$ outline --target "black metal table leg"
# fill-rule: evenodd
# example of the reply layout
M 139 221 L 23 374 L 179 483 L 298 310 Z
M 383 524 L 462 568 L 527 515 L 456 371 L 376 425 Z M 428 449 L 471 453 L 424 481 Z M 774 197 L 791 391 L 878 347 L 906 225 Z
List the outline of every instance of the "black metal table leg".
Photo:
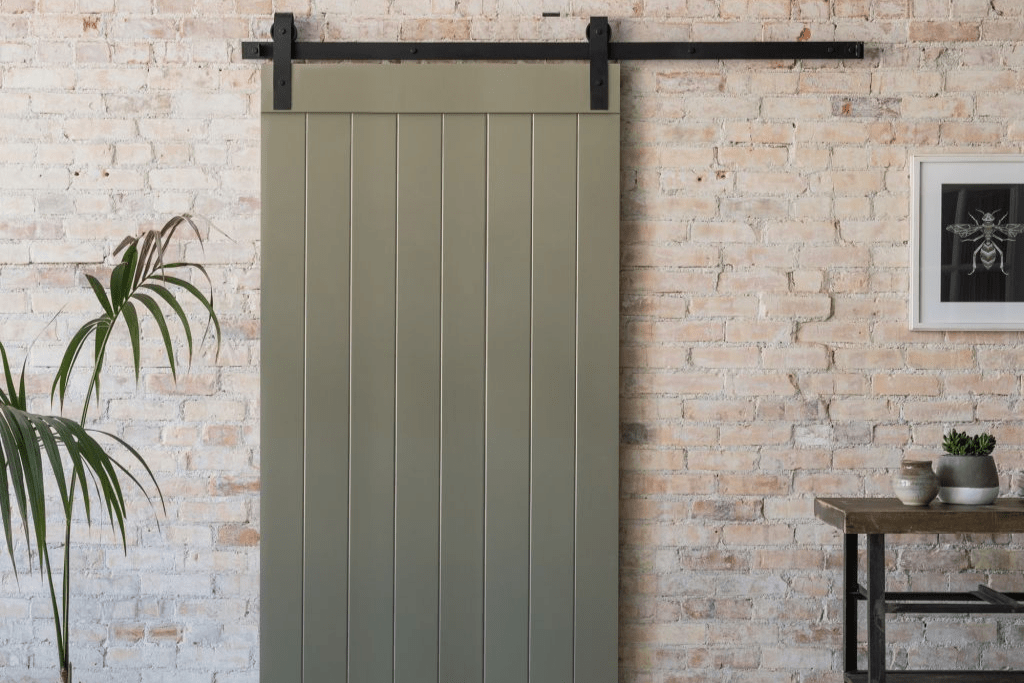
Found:
M 885 683 L 886 678 L 885 663 L 886 656 L 885 647 L 885 625 L 886 615 L 885 592 L 885 549 L 884 534 L 867 534 L 867 541 L 868 585 L 867 584 L 868 602 L 867 610 L 868 618 L 868 665 L 867 670 L 869 683 Z
M 843 606 L 843 643 L 844 673 L 850 673 L 857 671 L 857 637 L 858 615 L 858 534 L 844 534 L 844 541 Z

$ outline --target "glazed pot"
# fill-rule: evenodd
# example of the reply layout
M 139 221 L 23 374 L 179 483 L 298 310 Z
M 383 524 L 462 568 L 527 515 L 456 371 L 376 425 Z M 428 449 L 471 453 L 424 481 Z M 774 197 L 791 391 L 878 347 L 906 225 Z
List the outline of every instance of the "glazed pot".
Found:
M 893 493 L 904 505 L 913 506 L 926 506 L 937 496 L 939 489 L 939 479 L 933 471 L 930 461 L 904 460 L 901 464 L 900 472 L 895 476 L 892 483 Z
M 991 455 L 985 456 L 964 456 L 942 455 L 937 462 L 936 469 L 940 485 L 938 496 L 941 501 L 950 504 L 977 505 L 989 505 L 995 500 L 999 492 L 999 481 L 994 459 Z

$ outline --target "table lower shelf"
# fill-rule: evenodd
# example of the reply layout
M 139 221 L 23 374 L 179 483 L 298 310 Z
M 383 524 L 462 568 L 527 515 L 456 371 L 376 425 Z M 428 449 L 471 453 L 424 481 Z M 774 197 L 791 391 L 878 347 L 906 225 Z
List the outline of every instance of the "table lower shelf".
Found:
M 886 683 L 1024 683 L 1024 671 L 886 671 Z M 845 673 L 845 683 L 868 683 L 868 674 L 865 672 Z

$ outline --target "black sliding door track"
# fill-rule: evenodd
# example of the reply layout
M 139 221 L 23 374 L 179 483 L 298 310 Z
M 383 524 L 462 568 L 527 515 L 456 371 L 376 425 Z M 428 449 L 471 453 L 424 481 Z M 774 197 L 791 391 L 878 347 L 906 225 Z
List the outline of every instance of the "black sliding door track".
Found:
M 428 42 L 424 43 L 401 42 L 333 43 L 297 42 L 293 14 L 277 13 L 272 30 L 273 42 L 242 42 L 243 59 L 272 59 L 274 64 L 274 109 L 281 110 L 291 109 L 291 64 L 293 60 L 312 61 L 590 61 L 591 110 L 603 110 L 608 108 L 608 62 L 613 61 L 646 60 L 791 60 L 814 59 L 825 60 L 864 59 L 864 44 L 860 42 L 610 42 L 610 29 L 607 17 L 591 17 L 587 32 L 587 42 L 559 43 Z

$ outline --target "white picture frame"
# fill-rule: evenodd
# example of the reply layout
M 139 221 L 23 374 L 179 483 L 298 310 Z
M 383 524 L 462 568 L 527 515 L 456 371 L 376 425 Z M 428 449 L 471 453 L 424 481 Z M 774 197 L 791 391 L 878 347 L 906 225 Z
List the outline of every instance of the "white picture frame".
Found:
M 1024 330 L 1024 154 L 919 154 L 911 157 L 911 245 L 910 330 Z

